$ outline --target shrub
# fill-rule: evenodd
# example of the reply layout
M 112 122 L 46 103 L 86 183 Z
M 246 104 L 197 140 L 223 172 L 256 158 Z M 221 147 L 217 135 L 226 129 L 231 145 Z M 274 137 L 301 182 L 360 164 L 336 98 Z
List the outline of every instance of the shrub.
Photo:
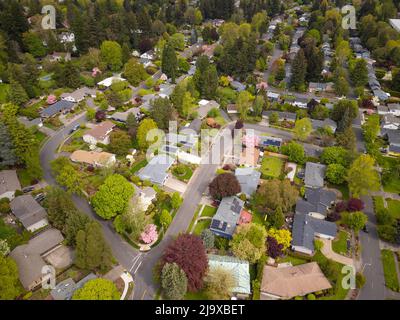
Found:
M 308 294 L 307 296 L 307 300 L 316 300 L 316 298 L 314 294 Z
M 205 249 L 210 249 L 214 248 L 215 240 L 215 236 L 211 230 L 210 229 L 206 229 L 202 231 L 201 236 L 200 236 L 203 241 L 204 245 L 207 248 Z
M 364 275 L 362 273 L 358 272 L 356 274 L 356 286 L 359 290 L 360 289 L 365 285 L 366 279 Z

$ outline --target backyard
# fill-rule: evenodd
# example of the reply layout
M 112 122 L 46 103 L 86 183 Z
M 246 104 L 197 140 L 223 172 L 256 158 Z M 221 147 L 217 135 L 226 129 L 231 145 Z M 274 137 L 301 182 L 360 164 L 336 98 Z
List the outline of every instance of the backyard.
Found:
M 270 177 L 275 178 L 279 178 L 282 172 L 284 164 L 283 160 L 279 158 L 270 156 L 269 156 L 262 158 L 261 168 L 262 178 L 265 179 Z
M 394 291 L 399 292 L 400 290 L 397 272 L 396 267 L 395 256 L 393 252 L 389 250 L 385 249 L 381 251 L 381 256 L 384 272 L 386 286 L 390 289 Z

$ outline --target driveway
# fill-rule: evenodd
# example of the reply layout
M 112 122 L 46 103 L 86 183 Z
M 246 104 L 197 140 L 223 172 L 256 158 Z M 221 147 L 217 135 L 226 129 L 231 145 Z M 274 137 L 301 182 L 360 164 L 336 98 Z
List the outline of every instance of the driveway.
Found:
M 322 253 L 328 258 L 332 260 L 340 263 L 344 265 L 354 266 L 354 262 L 353 259 L 346 257 L 342 255 L 338 254 L 332 250 L 332 240 L 324 239 L 320 238 L 319 240 L 323 241 Z
M 184 194 L 187 189 L 187 184 L 171 176 L 167 179 L 167 180 L 164 186 L 166 188 L 172 191 L 173 192 L 179 192 L 180 194 Z

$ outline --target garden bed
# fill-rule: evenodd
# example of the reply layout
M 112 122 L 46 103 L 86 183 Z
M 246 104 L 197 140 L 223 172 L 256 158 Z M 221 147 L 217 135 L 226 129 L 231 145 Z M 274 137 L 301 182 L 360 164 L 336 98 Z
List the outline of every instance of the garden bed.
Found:
M 392 290 L 396 292 L 399 292 L 400 290 L 398 278 L 394 253 L 389 250 L 385 249 L 381 251 L 381 258 L 383 266 L 385 281 L 387 287 Z

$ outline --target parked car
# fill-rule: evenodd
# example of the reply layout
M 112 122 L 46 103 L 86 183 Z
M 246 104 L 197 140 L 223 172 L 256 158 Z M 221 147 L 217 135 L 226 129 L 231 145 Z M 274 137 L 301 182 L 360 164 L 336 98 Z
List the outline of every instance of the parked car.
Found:
M 365 225 L 362 230 L 363 232 L 368 233 L 369 233 L 369 231 L 367 225 Z
M 26 187 L 21 190 L 25 193 L 28 193 L 34 190 L 34 186 L 28 186 L 30 187 Z
M 78 130 L 80 128 L 80 124 L 75 125 L 72 129 L 71 129 L 69 133 L 71 134 Z
M 41 193 L 37 195 L 33 198 L 37 201 L 40 202 L 44 200 L 45 196 L 43 193 Z

